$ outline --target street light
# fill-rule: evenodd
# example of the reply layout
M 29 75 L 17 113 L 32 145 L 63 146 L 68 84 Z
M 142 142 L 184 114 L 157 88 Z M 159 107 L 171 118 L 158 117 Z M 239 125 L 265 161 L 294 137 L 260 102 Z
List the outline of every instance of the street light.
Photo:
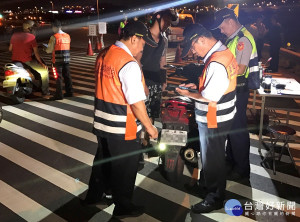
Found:
M 52 1 L 49 2 L 52 4 L 52 11 L 54 11 L 54 5 Z

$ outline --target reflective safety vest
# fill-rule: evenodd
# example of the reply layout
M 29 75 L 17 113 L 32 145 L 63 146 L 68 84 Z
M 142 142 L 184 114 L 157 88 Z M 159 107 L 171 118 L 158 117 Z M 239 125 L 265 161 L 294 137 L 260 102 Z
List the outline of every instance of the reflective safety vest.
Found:
M 119 72 L 128 62 L 136 62 L 136 60 L 123 49 L 115 45 L 113 45 L 101 51 L 96 61 L 96 80 L 95 105 L 93 131 L 97 136 L 118 138 L 124 140 L 132 140 L 136 139 L 142 127 L 141 123 L 136 118 L 130 106 L 127 102 L 123 92 L 121 83 L 119 77 Z M 142 76 L 142 83 L 145 84 Z
M 244 27 L 243 27 L 236 36 L 226 41 L 226 45 L 233 54 L 235 58 L 236 57 L 236 53 L 238 42 L 241 37 L 246 37 L 250 42 L 252 46 L 252 50 L 248 66 L 243 74 L 239 74 L 237 80 L 237 87 L 240 87 L 247 86 L 247 79 L 249 75 L 254 74 L 259 72 L 258 63 L 257 53 L 256 44 L 254 39 L 251 33 Z
M 217 128 L 228 123 L 229 120 L 233 119 L 236 112 L 235 102 L 236 100 L 236 81 L 238 69 L 238 65 L 232 53 L 227 48 L 226 50 L 214 52 L 206 62 L 205 65 L 202 76 L 199 79 L 199 90 L 200 94 L 205 88 L 206 72 L 208 65 L 212 62 L 216 62 L 224 66 L 227 72 L 227 76 L 229 80 L 229 86 L 224 94 L 218 102 L 210 101 L 212 102 L 204 102 L 196 100 L 195 105 L 196 110 L 195 111 L 196 117 L 196 121 L 206 124 L 208 128 Z
M 54 33 L 55 41 L 56 39 L 54 49 L 52 55 L 52 60 L 53 64 L 69 63 L 70 61 L 70 44 L 71 40 L 69 35 L 66 33 L 56 33 L 55 35 Z

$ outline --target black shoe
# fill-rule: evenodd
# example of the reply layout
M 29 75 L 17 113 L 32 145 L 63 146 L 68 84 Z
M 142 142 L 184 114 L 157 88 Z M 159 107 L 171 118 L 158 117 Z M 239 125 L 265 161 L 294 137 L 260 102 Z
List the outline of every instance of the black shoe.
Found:
M 52 101 L 57 100 L 63 100 L 63 97 L 61 97 L 53 96 L 48 99 L 50 100 L 54 100 Z
M 64 97 L 73 97 L 73 93 L 64 93 Z
M 114 208 L 113 215 L 114 216 L 120 219 L 122 219 L 128 217 L 137 217 L 143 214 L 144 212 L 144 207 L 142 206 L 137 206 L 132 204 L 129 208 L 123 207 L 117 207 L 117 206 Z
M 223 207 L 223 203 L 222 201 L 218 201 L 214 203 L 209 203 L 205 200 L 203 200 L 203 201 L 199 203 L 192 206 L 191 209 L 192 212 L 197 214 L 204 213 L 208 213 L 215 210 L 221 209 Z

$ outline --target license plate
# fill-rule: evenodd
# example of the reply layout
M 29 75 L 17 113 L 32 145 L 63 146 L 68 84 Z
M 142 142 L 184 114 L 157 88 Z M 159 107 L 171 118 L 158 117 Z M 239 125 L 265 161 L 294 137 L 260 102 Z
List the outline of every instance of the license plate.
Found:
M 173 130 L 166 129 L 162 129 L 161 134 L 160 143 L 163 143 L 169 145 L 185 146 L 187 142 L 187 131 Z

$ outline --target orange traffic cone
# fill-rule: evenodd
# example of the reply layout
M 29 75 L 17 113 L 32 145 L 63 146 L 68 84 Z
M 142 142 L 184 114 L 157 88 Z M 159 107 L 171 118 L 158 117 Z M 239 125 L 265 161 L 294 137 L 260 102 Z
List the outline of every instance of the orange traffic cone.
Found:
M 94 50 L 95 52 L 99 52 L 100 51 L 102 47 L 101 46 L 101 42 L 100 44 L 99 39 L 97 36 L 95 44 L 95 49 Z
M 89 40 L 87 52 L 87 56 L 93 56 L 94 54 L 94 52 L 93 52 L 90 39 Z
M 103 34 L 101 34 L 101 38 L 100 43 L 101 45 L 101 49 L 105 47 L 104 45 Z
M 175 62 L 178 63 L 182 62 L 181 53 L 181 49 L 179 43 L 176 50 L 175 58 Z

